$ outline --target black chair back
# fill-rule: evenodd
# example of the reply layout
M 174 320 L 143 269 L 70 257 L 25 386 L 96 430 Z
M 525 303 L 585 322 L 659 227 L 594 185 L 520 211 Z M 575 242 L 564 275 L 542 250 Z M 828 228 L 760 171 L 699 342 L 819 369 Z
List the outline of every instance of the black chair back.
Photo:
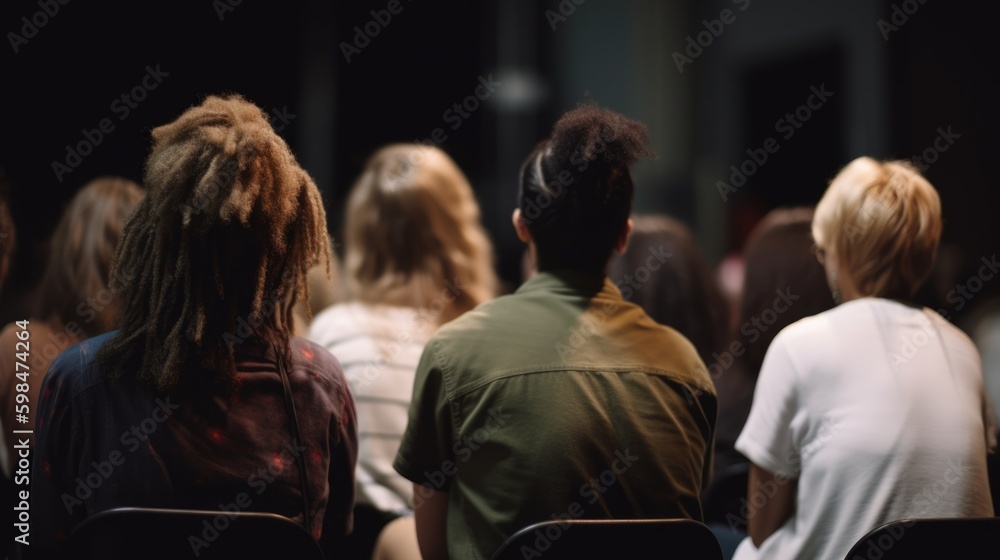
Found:
M 584 558 L 630 559 L 719 560 L 723 558 L 719 543 L 708 527 L 699 522 L 686 519 L 658 519 L 648 520 L 552 520 L 527 526 L 508 538 L 493 556 L 493 560 L 519 560 L 542 557 L 546 560 L 576 560 Z
M 894 521 L 874 529 L 858 541 L 847 554 L 846 560 L 868 559 L 889 560 L 957 559 L 966 560 L 994 560 L 1000 557 L 1000 517 L 987 518 L 941 519 L 913 519 Z
M 275 558 L 305 560 L 323 560 L 323 555 L 317 543 L 302 526 L 290 519 L 276 514 L 263 513 L 137 508 L 116 508 L 90 516 L 76 528 L 61 548 L 60 558 L 113 560 L 118 559 L 170 560 L 185 559 L 209 560 L 243 558 Z
M 747 494 L 749 474 L 749 463 L 739 463 L 730 466 L 717 473 L 715 478 L 707 488 L 702 492 L 701 501 L 703 509 L 705 523 L 709 525 L 714 523 L 730 525 L 733 518 L 743 521 L 737 528 L 746 531 L 746 524 L 741 513 Z

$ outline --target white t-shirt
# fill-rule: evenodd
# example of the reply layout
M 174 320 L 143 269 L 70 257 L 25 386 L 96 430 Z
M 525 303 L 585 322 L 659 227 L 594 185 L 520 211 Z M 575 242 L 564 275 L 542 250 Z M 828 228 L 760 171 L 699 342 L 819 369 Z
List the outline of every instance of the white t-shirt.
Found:
M 871 530 L 887 522 L 907 518 L 950 517 L 990 517 L 993 513 L 986 467 L 987 448 L 996 445 L 988 422 L 980 353 L 967 336 L 936 313 L 887 299 L 861 298 L 792 324 L 777 335 L 767 350 L 755 391 L 750 416 L 735 446 L 757 466 L 786 479 L 798 479 L 794 515 L 757 549 L 745 538 L 733 560 L 754 558 L 820 560 L 843 560 L 855 542 Z M 769 497 L 769 487 L 748 491 L 747 517 Z
M 380 510 L 397 512 L 412 508 L 412 483 L 396 473 L 392 466 L 407 424 L 416 368 L 424 347 L 434 330 L 433 317 L 422 316 L 419 310 L 405 307 L 377 306 L 354 302 L 335 305 L 319 313 L 311 324 L 308 338 L 328 349 L 341 363 L 356 405 L 359 434 L 358 464 L 356 473 L 359 502 L 369 504 Z

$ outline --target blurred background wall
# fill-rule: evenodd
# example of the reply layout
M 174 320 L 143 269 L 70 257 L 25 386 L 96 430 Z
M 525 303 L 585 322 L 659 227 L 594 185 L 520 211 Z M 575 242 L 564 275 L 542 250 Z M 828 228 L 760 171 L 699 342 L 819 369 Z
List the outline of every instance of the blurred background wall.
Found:
M 853 0 L 831 1 L 755 0 L 487 0 L 480 2 L 409 0 L 349 2 L 263 2 L 227 0 L 132 2 L 5 1 L 0 8 L 0 27 L 4 32 L 0 165 L 4 170 L 20 238 L 15 267 L 0 300 L 0 321 L 20 318 L 42 267 L 46 239 L 74 190 L 96 175 L 115 174 L 141 180 L 141 165 L 149 147 L 149 132 L 210 93 L 239 92 L 265 109 L 324 193 L 332 235 L 339 236 L 344 198 L 366 157 L 381 144 L 397 141 L 432 142 L 451 154 L 471 179 L 497 251 L 499 271 L 510 289 L 518 284 L 521 248 L 509 226 L 520 162 L 563 111 L 589 100 L 649 124 L 656 158 L 636 165 L 636 212 L 671 214 L 689 223 L 715 263 L 740 250 L 749 229 L 772 207 L 815 203 L 838 168 L 859 155 L 918 160 L 942 197 L 946 222 L 938 272 L 921 297 L 925 303 L 962 313 L 947 295 L 998 251 L 998 192 L 993 164 L 1000 116 L 993 95 L 998 76 L 992 24 L 985 16 L 983 4 L 969 0 Z M 999 294 L 998 282 L 985 282 L 977 299 Z

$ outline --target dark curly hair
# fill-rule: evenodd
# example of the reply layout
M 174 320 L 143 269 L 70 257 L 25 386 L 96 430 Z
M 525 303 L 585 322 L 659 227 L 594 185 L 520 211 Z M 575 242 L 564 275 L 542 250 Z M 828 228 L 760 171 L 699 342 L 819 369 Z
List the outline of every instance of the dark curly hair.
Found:
M 531 232 L 537 251 L 539 270 L 562 268 L 589 271 L 603 271 L 617 240 L 626 226 L 630 214 L 634 188 L 630 166 L 643 157 L 653 155 L 646 147 L 649 133 L 645 125 L 609 110 L 592 105 L 585 105 L 565 113 L 554 126 L 549 138 L 539 143 L 524 162 L 520 174 L 518 203 L 522 217 Z

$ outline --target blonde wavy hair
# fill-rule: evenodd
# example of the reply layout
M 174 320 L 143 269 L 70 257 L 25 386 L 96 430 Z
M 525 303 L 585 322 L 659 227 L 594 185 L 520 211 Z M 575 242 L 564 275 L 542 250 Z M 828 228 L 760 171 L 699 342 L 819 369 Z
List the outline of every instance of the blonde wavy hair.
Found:
M 437 324 L 441 325 L 494 296 L 497 282 L 494 270 L 492 245 L 480 223 L 480 213 L 469 182 L 453 160 L 438 148 L 419 144 L 396 144 L 384 147 L 371 156 L 353 187 L 347 203 L 345 223 L 345 268 L 351 298 L 368 303 L 416 307 L 432 307 L 436 314 Z
M 825 250 L 847 272 L 861 296 L 906 299 L 912 297 L 928 275 L 935 261 L 942 229 L 940 198 L 934 188 L 908 161 L 879 161 L 861 156 L 847 165 L 833 180 L 816 208 L 812 224 L 813 237 L 818 247 Z

